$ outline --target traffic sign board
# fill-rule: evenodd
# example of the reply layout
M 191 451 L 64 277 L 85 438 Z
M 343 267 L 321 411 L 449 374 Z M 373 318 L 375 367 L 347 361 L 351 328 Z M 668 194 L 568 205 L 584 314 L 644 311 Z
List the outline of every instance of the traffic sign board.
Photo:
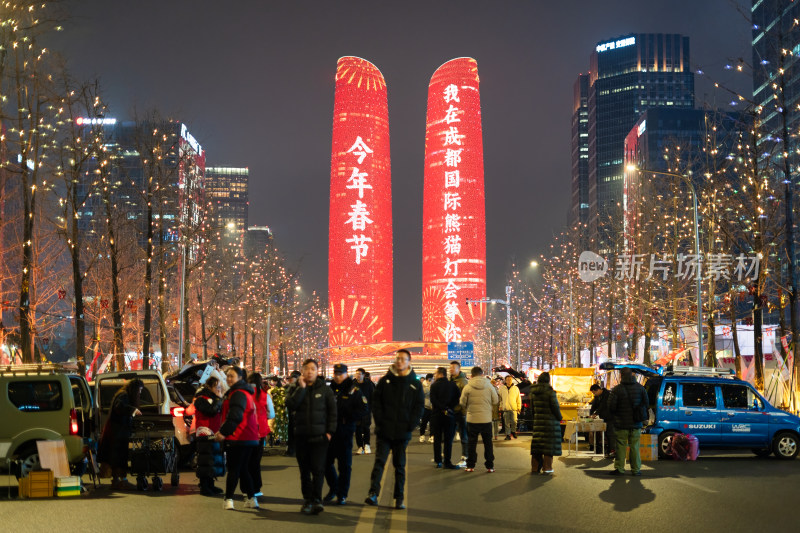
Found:
M 463 366 L 474 366 L 474 346 L 473 342 L 448 342 L 448 360 L 457 361 Z

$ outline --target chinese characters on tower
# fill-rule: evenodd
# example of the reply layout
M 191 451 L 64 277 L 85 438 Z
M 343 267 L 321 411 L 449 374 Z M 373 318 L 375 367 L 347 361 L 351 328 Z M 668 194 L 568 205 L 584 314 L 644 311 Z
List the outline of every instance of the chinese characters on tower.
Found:
M 460 342 L 474 339 L 473 327 L 484 315 L 485 307 L 466 304 L 466 299 L 485 298 L 485 219 L 482 141 L 477 65 L 472 58 L 459 58 L 446 63 L 435 72 L 429 87 L 425 166 L 423 218 L 423 336 L 426 341 Z
M 376 67 L 367 61 L 354 57 L 342 57 L 337 64 L 331 168 L 331 189 L 329 230 L 329 341 L 331 346 L 345 346 L 390 340 L 392 335 L 392 240 L 391 185 L 387 93 L 384 78 Z

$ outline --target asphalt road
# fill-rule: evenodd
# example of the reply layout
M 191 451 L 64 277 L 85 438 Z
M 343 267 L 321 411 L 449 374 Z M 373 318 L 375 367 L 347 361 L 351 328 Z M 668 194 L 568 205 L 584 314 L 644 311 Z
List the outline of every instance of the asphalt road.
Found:
M 529 475 L 529 436 L 513 442 L 499 441 L 496 450 L 496 473 L 488 474 L 482 467 L 473 472 L 436 470 L 430 461 L 432 445 L 414 442 L 410 445 L 406 512 L 391 508 L 392 474 L 386 474 L 378 509 L 363 504 L 374 456 L 355 456 L 351 493 L 347 506 L 329 506 L 319 517 L 300 515 L 299 474 L 294 459 L 277 456 L 263 457 L 262 466 L 265 483 L 261 511 L 244 510 L 240 499 L 235 511 L 222 511 L 222 500 L 200 496 L 192 473 L 183 473 L 178 489 L 167 487 L 160 493 L 112 493 L 106 485 L 80 498 L 41 500 L 6 500 L 6 483 L 0 475 L 0 523 L 4 531 L 111 531 L 117 532 L 202 531 L 252 531 L 256 528 L 272 531 L 352 531 L 359 533 L 378 531 L 418 532 L 515 530 L 572 532 L 635 531 L 797 531 L 797 488 L 800 483 L 800 460 L 785 462 L 773 458 L 759 459 L 750 454 L 703 451 L 698 462 L 679 463 L 668 461 L 645 463 L 642 478 L 608 476 L 611 461 L 564 457 L 555 461 L 555 477 Z M 483 462 L 479 445 L 479 467 Z

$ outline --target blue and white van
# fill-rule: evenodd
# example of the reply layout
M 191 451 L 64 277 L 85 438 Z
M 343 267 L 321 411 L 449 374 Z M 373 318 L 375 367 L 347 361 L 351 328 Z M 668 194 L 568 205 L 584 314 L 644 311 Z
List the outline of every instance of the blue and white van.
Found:
M 650 401 L 650 407 L 655 416 L 651 420 L 646 432 L 659 435 L 659 454 L 663 458 L 674 434 L 681 432 L 696 435 L 701 447 L 728 448 L 749 448 L 758 456 L 767 456 L 773 452 L 778 459 L 794 459 L 800 451 L 800 418 L 774 407 L 749 383 L 735 378 L 734 373 L 708 368 L 697 369 L 690 367 L 664 371 L 630 363 L 607 362 L 600 365 L 601 370 L 613 370 L 627 367 L 644 377 L 644 382 Z

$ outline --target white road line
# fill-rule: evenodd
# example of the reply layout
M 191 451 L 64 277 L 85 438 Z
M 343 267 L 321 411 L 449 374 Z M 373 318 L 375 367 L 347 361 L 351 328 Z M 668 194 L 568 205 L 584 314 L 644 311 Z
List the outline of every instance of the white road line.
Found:
M 691 482 L 683 478 L 679 477 L 674 480 L 694 488 L 710 493 L 718 493 L 719 491 L 708 488 L 696 483 Z

